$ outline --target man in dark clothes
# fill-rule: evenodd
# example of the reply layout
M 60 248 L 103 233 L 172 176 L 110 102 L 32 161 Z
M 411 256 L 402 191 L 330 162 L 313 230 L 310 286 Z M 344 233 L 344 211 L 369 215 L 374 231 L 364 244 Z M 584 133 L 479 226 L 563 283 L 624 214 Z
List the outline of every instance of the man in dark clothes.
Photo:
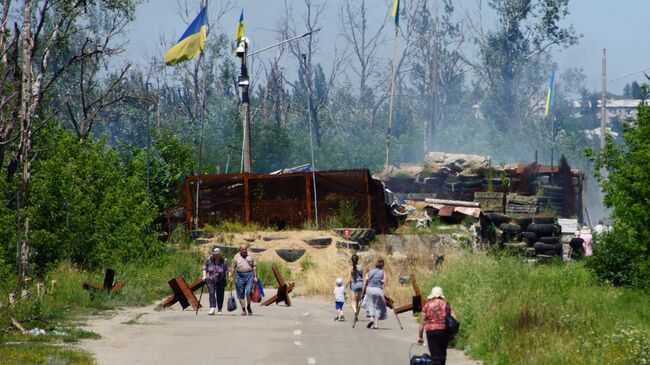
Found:
M 574 236 L 569 243 L 570 246 L 572 250 L 571 253 L 571 258 L 574 259 L 579 259 L 583 257 L 584 255 L 584 249 L 583 245 L 585 241 L 580 236 L 580 231 L 576 231 Z

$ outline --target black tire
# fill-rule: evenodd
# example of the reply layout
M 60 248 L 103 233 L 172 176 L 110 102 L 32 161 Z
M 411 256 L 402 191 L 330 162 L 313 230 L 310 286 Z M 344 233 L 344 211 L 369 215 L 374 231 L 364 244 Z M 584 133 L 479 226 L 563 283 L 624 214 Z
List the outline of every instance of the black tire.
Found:
M 499 225 L 499 228 L 504 231 L 507 231 L 511 233 L 516 233 L 521 231 L 521 227 L 519 225 L 507 223 L 503 223 Z
M 519 225 L 523 228 L 521 229 L 524 229 L 529 225 L 533 223 L 533 218 L 514 218 L 512 222 Z
M 551 217 L 534 217 L 533 219 L 533 223 L 538 224 L 554 224 L 555 222 L 555 218 Z
M 532 244 L 538 241 L 538 235 L 534 232 L 524 231 L 522 234 L 522 239 L 526 240 L 528 242 L 533 242 L 530 244 L 532 247 Z
M 475 189 L 483 186 L 480 180 L 475 180 L 473 181 L 464 181 L 463 184 L 464 188 L 468 188 Z
M 486 216 L 491 220 L 494 225 L 498 226 L 504 223 L 508 223 L 512 220 L 511 217 L 497 213 L 487 213 Z
M 541 237 L 540 239 L 539 237 L 539 242 L 542 242 L 548 244 L 555 244 L 559 243 L 559 238 L 557 237 Z
M 556 225 L 552 224 L 542 224 L 532 223 L 534 224 L 530 224 L 527 228 L 528 231 L 536 233 L 539 236 L 553 236 L 555 233 L 557 229 Z
M 562 245 L 558 243 L 556 244 L 549 244 L 541 242 L 535 242 L 533 246 L 536 250 L 536 251 L 541 253 L 551 251 L 558 255 L 562 253 Z

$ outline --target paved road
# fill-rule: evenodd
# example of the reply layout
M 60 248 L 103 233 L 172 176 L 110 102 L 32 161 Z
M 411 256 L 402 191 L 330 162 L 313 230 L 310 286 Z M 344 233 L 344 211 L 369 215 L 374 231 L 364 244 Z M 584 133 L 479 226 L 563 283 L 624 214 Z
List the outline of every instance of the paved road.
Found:
M 292 307 L 277 306 L 263 307 L 253 305 L 254 316 L 241 317 L 238 311 L 218 316 L 207 316 L 207 310 L 201 310 L 196 316 L 192 310 L 182 311 L 177 305 L 159 313 L 150 308 L 131 308 L 120 311 L 111 319 L 97 319 L 90 322 L 90 329 L 101 334 L 103 339 L 85 341 L 81 347 L 94 353 L 100 364 L 178 364 L 189 365 L 222 363 L 230 365 L 273 364 L 408 364 L 409 347 L 417 337 L 417 323 L 408 313 L 399 316 L 405 329 L 401 330 L 394 315 L 390 314 L 388 320 L 380 322 L 380 328 L 376 330 L 367 329 L 365 319 L 358 322 L 356 328 L 352 329 L 352 321 L 335 322 L 333 303 L 296 298 Z M 466 358 L 461 351 L 449 350 L 448 364 L 479 364 Z M 207 299 L 204 294 L 202 304 L 207 307 Z M 423 347 L 415 347 L 414 351 L 424 351 Z M 346 317 L 351 318 L 352 314 L 347 307 L 348 312 Z

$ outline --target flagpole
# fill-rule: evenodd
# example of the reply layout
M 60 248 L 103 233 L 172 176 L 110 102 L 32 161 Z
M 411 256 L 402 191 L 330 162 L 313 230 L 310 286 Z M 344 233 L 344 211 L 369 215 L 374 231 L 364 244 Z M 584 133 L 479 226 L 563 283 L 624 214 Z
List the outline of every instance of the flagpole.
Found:
M 397 50 L 398 32 L 398 28 L 396 28 L 395 35 L 393 50 L 392 63 L 392 70 L 390 91 L 389 108 L 389 115 L 387 131 L 387 143 L 385 165 L 385 172 L 388 173 L 389 163 L 389 155 L 391 134 L 392 124 L 393 108 L 394 94 L 394 87 L 396 75 L 396 58 Z
M 198 156 L 197 182 L 196 187 L 195 218 L 195 229 L 198 229 L 199 223 L 199 208 L 200 198 L 199 200 L 201 178 L 202 164 L 202 152 L 204 137 L 205 114 L 206 106 L 206 94 L 205 90 L 206 86 L 206 75 L 205 52 L 202 52 L 199 59 L 202 74 L 201 77 L 201 102 L 200 125 L 200 132 Z M 201 0 L 201 7 L 203 8 L 207 6 L 207 0 Z M 208 14 L 206 10 L 205 17 L 206 15 L 206 24 L 208 24 Z M 209 25 L 208 27 L 208 33 L 209 31 Z

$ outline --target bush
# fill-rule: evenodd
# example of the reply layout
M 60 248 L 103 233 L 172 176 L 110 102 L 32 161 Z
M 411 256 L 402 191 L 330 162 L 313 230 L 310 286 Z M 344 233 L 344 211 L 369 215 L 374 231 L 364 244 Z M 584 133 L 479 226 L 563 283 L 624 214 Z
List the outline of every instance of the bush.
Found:
M 530 264 L 512 257 L 462 253 L 446 256 L 444 265 L 435 277 L 419 280 L 424 294 L 434 286 L 441 286 L 458 315 L 461 326 L 454 346 L 466 349 L 472 356 L 490 363 L 573 364 L 637 364 L 650 362 L 650 316 L 650 294 L 638 289 L 613 287 L 602 284 L 582 263 L 538 265 Z
M 600 236 L 597 244 L 593 245 L 594 255 L 587 260 L 586 265 L 602 280 L 617 285 L 648 286 L 647 280 L 649 276 L 650 265 L 647 254 L 644 250 L 644 246 L 638 240 L 632 239 L 628 233 L 619 225 L 610 233 Z M 645 261 L 641 258 L 646 257 Z
M 650 209 L 650 169 L 648 161 L 650 154 L 650 106 L 646 106 L 641 103 L 638 108 L 638 116 L 634 126 L 625 126 L 623 136 L 624 144 L 617 146 L 609 136 L 604 149 L 597 156 L 588 151 L 595 164 L 595 174 L 605 195 L 604 202 L 607 207 L 613 208 L 614 232 L 606 236 L 600 245 L 595 245 L 594 257 L 590 266 L 600 278 L 610 281 L 617 285 L 650 286 L 650 217 L 647 213 Z M 648 98 L 648 85 L 643 86 L 644 99 Z M 601 175 L 601 169 L 606 171 L 608 175 Z

